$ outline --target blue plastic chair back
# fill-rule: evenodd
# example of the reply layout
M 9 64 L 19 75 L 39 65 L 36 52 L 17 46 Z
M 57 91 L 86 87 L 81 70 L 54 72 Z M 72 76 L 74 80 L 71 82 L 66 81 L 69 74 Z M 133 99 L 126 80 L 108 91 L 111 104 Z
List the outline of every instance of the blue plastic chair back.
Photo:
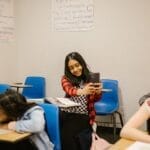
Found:
M 38 104 L 44 109 L 45 113 L 46 126 L 46 130 L 50 139 L 54 145 L 54 150 L 61 150 L 60 132 L 59 116 L 59 109 L 56 105 L 45 103 L 41 104 Z
M 5 92 L 6 90 L 11 88 L 10 85 L 6 84 L 0 84 L 0 94 Z
M 111 114 L 112 113 L 117 110 L 118 110 L 119 106 L 118 88 L 118 82 L 117 80 L 107 79 L 102 79 L 101 81 L 103 84 L 103 88 L 106 89 L 111 89 L 111 91 L 103 92 L 102 95 L 102 99 L 101 97 L 100 101 L 96 102 L 95 105 L 96 114 L 103 115 Z
M 44 77 L 36 76 L 28 76 L 25 81 L 26 86 L 27 85 L 31 85 L 31 87 L 27 87 L 23 88 L 22 94 L 27 98 L 35 99 L 38 98 L 45 98 L 45 85 L 46 87 L 45 79 Z

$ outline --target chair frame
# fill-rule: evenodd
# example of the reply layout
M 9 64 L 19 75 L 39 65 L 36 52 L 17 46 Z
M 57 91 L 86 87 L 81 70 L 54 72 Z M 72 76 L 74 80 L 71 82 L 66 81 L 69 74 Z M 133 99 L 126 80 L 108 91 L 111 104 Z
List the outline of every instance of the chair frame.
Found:
M 40 103 L 39 106 L 41 106 L 44 110 L 45 114 L 45 118 L 46 122 L 45 129 L 51 141 L 53 142 L 54 146 L 54 150 L 61 150 L 61 144 L 60 129 L 59 116 L 60 112 L 59 114 L 59 109 L 56 105 L 48 103 Z
M 23 88 L 22 93 L 27 99 L 32 99 L 45 98 L 46 93 L 44 92 L 46 92 L 45 87 L 46 89 L 46 84 L 45 77 L 39 76 L 27 76 L 25 80 L 25 85 L 29 85 L 28 86 Z
M 0 93 L 2 93 L 11 88 L 12 87 L 8 84 L 2 83 L 0 83 Z
M 120 111 L 119 113 L 119 100 L 118 93 L 118 89 L 117 90 L 117 94 L 116 92 L 118 101 L 118 106 L 117 106 L 115 111 L 111 112 L 106 112 L 102 113 L 96 112 L 96 115 L 99 116 L 109 116 L 107 115 L 111 116 L 112 120 L 111 118 L 111 123 L 113 126 L 113 139 L 115 142 L 117 129 L 116 122 L 116 117 L 117 119 L 116 114 L 119 116 L 121 127 L 123 127 L 123 124 L 124 126 L 122 115 Z M 117 80 L 107 79 L 102 79 L 102 81 L 101 79 L 102 83 L 112 81 L 116 82 L 117 86 L 117 89 L 118 87 L 118 81 Z M 95 107 L 97 104 L 96 103 L 101 103 L 101 98 L 100 101 L 99 101 L 95 103 Z M 102 87 L 105 88 L 107 87 Z M 108 121 L 107 123 L 109 123 Z M 109 92 L 108 93 L 109 95 Z

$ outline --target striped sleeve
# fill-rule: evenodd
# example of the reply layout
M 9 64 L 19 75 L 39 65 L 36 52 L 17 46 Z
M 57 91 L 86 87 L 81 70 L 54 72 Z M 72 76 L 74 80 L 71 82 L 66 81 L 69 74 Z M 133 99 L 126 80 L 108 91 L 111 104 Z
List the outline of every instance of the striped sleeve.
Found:
M 77 94 L 77 88 L 74 86 L 72 84 L 64 75 L 61 80 L 62 87 L 63 89 L 66 93 L 67 94 L 70 96 L 76 96 Z

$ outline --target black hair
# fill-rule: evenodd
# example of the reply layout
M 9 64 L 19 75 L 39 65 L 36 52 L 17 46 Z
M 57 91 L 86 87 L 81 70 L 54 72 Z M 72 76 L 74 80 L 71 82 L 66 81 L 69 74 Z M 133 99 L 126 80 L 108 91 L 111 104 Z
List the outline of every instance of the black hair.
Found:
M 26 98 L 22 95 L 19 93 L 15 91 L 10 89 L 5 92 L 1 94 L 0 95 L 0 110 L 1 108 L 4 112 L 10 119 L 15 120 L 16 120 L 22 117 L 25 112 L 30 108 L 36 105 L 35 103 L 27 103 Z
M 82 80 L 85 82 L 87 82 L 90 70 L 89 72 L 89 70 L 85 61 L 81 55 L 77 52 L 72 52 L 68 54 L 65 59 L 65 68 L 64 72 L 66 77 L 75 85 L 78 86 Z M 74 76 L 70 71 L 69 67 L 68 66 L 68 65 L 69 60 L 73 59 L 79 62 L 83 69 L 82 71 L 82 75 L 79 77 Z

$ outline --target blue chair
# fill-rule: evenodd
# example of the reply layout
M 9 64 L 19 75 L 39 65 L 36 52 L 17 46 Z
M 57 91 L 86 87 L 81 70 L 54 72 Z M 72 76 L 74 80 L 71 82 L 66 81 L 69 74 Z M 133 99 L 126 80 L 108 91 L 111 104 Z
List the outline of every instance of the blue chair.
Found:
M 45 113 L 46 126 L 46 130 L 50 139 L 54 145 L 54 150 L 61 150 L 60 132 L 59 115 L 59 109 L 56 105 L 45 103 L 41 103 L 43 104 L 38 104 L 44 109 Z
M 38 76 L 28 76 L 25 80 L 25 85 L 31 85 L 31 87 L 27 87 L 23 88 L 22 94 L 28 99 L 32 99 L 45 98 L 45 90 L 46 82 L 44 77 Z
M 0 94 L 5 92 L 6 90 L 11 88 L 10 85 L 6 84 L 0 84 Z
M 122 128 L 123 126 L 123 121 L 121 113 L 118 111 L 119 107 L 119 103 L 118 88 L 118 82 L 117 80 L 107 79 L 102 79 L 101 81 L 103 85 L 103 88 L 106 89 L 111 89 L 110 91 L 104 92 L 103 91 L 102 96 L 100 100 L 95 103 L 96 116 L 97 115 L 101 115 L 105 116 L 107 115 L 111 115 L 112 119 L 111 125 L 112 123 L 113 125 L 113 129 L 114 141 L 116 138 L 116 114 L 120 115 L 119 116 L 120 121 Z

